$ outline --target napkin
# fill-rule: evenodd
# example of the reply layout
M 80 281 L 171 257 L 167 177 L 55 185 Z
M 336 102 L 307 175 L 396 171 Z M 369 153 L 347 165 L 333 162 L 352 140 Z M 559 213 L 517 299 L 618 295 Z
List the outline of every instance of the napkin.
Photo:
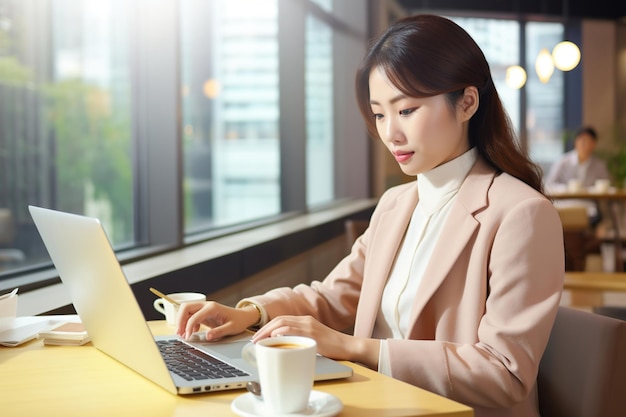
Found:
M 11 347 L 19 346 L 29 341 L 38 337 L 40 332 L 44 332 L 62 323 L 70 321 L 80 321 L 76 315 L 46 316 L 34 316 L 16 317 L 17 312 L 18 288 L 16 288 L 10 292 L 0 296 L 0 345 Z

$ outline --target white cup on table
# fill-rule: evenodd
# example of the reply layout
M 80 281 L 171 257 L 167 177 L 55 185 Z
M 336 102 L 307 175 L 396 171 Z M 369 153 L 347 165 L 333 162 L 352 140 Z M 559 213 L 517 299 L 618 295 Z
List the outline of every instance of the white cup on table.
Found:
M 17 290 L 13 290 L 12 292 L 6 294 L 2 294 L 0 298 L 0 331 L 7 330 L 13 328 L 16 319 L 17 313 L 17 307 L 18 297 Z
M 606 179 L 597 179 L 595 182 L 594 187 L 595 191 L 599 193 L 605 193 L 609 191 L 610 185 L 610 180 Z
M 582 190 L 582 183 L 580 180 L 576 179 L 571 179 L 570 181 L 569 179 L 567 186 L 567 190 L 572 193 L 574 193 L 578 192 Z
M 297 336 L 279 336 L 261 340 L 256 343 L 247 344 L 243 349 L 242 356 L 249 362 L 258 368 L 262 397 L 266 407 L 270 415 L 304 412 L 307 408 L 314 381 L 317 350 L 316 342 L 312 338 Z
M 154 309 L 163 314 L 164 314 L 168 325 L 175 326 L 177 318 L 178 307 L 163 298 L 158 298 L 153 303 Z M 180 293 L 174 293 L 166 294 L 168 298 L 173 300 L 180 304 L 191 302 L 202 302 L 206 301 L 206 297 L 204 294 L 191 292 L 184 292 Z

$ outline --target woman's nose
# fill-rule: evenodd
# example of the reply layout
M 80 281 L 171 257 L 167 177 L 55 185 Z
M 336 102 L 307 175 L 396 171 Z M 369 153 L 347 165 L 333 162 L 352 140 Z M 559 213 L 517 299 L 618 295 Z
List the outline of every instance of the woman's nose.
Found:
M 393 143 L 399 143 L 404 141 L 405 137 L 403 133 L 397 124 L 392 120 L 388 120 L 384 125 L 384 127 L 380 133 L 381 138 L 384 142 Z

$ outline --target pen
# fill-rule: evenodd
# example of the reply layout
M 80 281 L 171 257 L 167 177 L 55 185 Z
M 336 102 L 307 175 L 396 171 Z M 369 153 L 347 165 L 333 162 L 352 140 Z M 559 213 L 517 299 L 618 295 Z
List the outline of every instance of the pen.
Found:
M 176 301 L 159 291 L 154 288 L 150 287 L 149 290 L 156 295 L 164 299 L 176 307 L 180 307 L 180 303 Z

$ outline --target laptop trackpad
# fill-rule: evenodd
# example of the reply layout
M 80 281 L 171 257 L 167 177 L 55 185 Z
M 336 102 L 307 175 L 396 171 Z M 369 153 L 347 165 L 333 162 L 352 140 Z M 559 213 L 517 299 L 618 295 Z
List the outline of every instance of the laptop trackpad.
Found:
M 192 338 L 189 343 L 210 354 L 215 354 L 234 359 L 242 359 L 242 350 L 244 346 L 250 342 L 250 335 L 248 334 L 243 336 L 237 335 L 239 336 L 228 337 L 215 342 L 207 342 L 197 341 Z

